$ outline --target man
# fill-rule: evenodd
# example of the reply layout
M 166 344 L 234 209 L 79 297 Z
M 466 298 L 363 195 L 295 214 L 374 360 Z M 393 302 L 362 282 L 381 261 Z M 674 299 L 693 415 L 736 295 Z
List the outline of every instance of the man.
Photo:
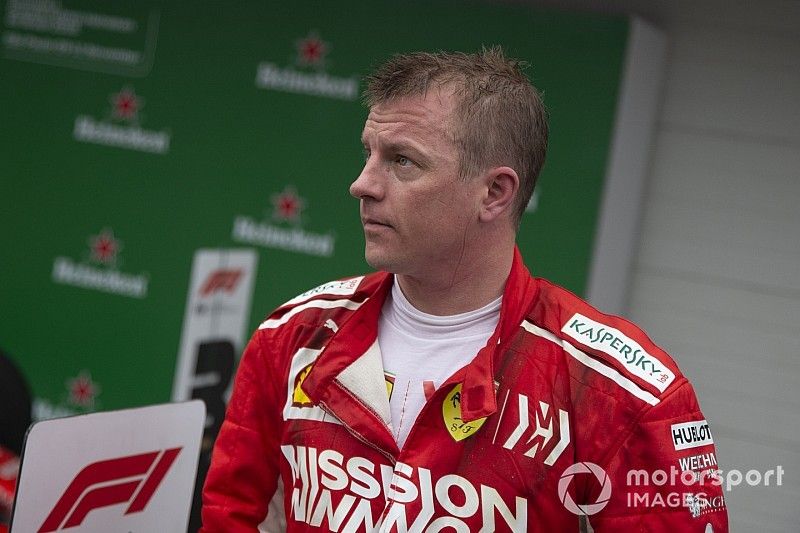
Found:
M 24 376 L 8 354 L 0 348 L 0 533 L 6 533 L 12 510 L 20 464 L 19 458 L 22 453 L 26 431 L 32 422 L 32 402 L 29 386 Z
M 715 449 L 692 389 L 671 359 L 630 322 L 603 314 L 570 293 L 543 280 L 530 277 L 515 246 L 516 229 L 544 160 L 548 129 L 539 95 L 515 63 L 496 48 L 476 54 L 418 53 L 396 56 L 369 78 L 366 98 L 370 110 L 362 135 L 366 165 L 349 190 L 359 201 L 368 261 L 379 273 L 325 284 L 282 304 L 258 329 L 244 353 L 224 424 L 219 435 L 204 493 L 204 531 L 343 531 L 578 531 L 585 513 L 596 531 L 727 531 L 727 519 L 720 487 L 714 484 Z M 674 477 L 663 481 L 656 471 Z

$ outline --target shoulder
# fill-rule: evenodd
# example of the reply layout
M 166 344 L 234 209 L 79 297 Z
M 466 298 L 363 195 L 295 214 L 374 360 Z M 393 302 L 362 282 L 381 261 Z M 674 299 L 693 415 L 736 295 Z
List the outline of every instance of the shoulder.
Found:
M 674 360 L 665 351 L 655 344 L 641 328 L 624 318 L 603 313 L 569 291 L 545 280 L 535 279 L 538 288 L 536 301 L 522 326 L 530 333 L 547 339 L 563 348 L 568 364 L 572 369 L 574 381 L 597 389 L 608 390 L 624 398 L 636 398 L 651 405 L 657 405 L 661 398 L 680 386 L 685 380 Z
M 327 282 L 306 291 L 294 297 L 277 307 L 259 326 L 259 330 L 279 328 L 288 323 L 295 317 L 302 317 L 305 322 L 325 321 L 331 314 L 337 315 L 354 311 L 360 307 L 377 289 L 386 278 L 387 274 L 379 272 L 365 275 L 344 278 Z

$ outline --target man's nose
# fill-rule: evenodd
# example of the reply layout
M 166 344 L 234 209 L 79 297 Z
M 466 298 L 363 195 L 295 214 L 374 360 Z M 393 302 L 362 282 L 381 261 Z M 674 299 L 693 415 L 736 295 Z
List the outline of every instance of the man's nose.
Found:
M 373 157 L 365 162 L 364 167 L 359 175 L 351 185 L 349 191 L 352 196 L 359 199 L 370 198 L 380 200 L 383 194 L 380 179 L 380 169 Z

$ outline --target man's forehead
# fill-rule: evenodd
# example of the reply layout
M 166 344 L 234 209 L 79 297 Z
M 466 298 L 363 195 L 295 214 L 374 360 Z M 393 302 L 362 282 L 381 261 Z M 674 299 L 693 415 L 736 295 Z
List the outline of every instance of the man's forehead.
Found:
M 370 108 L 364 129 L 364 136 L 372 130 L 389 130 L 397 132 L 418 133 L 445 133 L 449 131 L 455 104 L 454 96 L 450 93 L 443 92 L 439 90 L 431 90 L 424 94 L 399 97 L 383 102 L 377 103 Z

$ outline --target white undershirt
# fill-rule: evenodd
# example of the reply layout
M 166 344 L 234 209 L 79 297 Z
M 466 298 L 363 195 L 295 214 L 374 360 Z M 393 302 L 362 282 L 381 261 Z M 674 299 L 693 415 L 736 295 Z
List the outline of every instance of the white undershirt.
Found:
M 391 424 L 396 441 L 402 447 L 419 413 L 427 400 L 426 391 L 430 394 L 458 370 L 471 361 L 493 333 L 498 322 L 502 296 L 479 309 L 455 315 L 439 316 L 424 313 L 413 307 L 403 294 L 396 279 L 383 306 L 378 329 L 378 340 L 382 355 L 383 366 L 388 380 L 395 379 L 390 397 Z

